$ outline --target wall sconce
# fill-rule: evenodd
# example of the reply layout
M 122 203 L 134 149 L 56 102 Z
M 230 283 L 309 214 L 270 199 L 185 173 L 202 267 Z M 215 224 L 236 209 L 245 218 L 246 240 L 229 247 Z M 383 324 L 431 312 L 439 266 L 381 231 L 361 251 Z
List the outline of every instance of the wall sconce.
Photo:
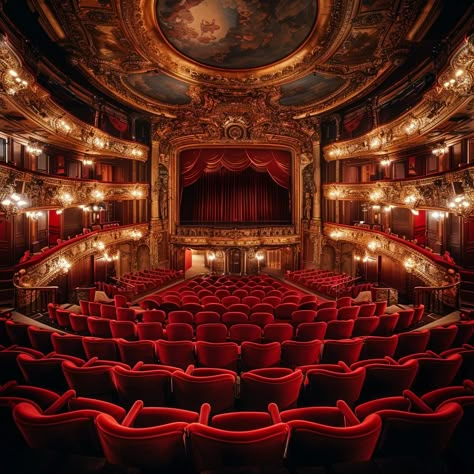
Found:
M 92 139 L 92 146 L 97 149 L 101 150 L 102 149 L 106 146 L 106 141 L 104 138 L 97 136 Z
M 93 244 L 93 247 L 97 248 L 97 250 L 102 251 L 105 249 L 105 243 L 101 241 L 98 241 Z
M 367 244 L 367 248 L 372 252 L 374 252 L 380 248 L 381 246 L 380 242 L 376 241 L 377 240 L 372 240 Z
M 4 196 L 0 203 L 2 210 L 5 215 L 7 219 L 12 216 L 17 214 L 23 210 L 27 205 L 26 199 L 21 195 L 15 192 L 8 192 L 6 196 Z
M 66 192 L 65 192 L 58 195 L 57 200 L 61 206 L 62 207 L 64 208 L 69 206 L 73 203 L 74 199 L 72 195 Z
M 337 188 L 334 188 L 330 190 L 328 194 L 329 199 L 334 200 L 336 200 L 342 197 L 343 196 L 343 192 L 341 189 Z
M 131 151 L 131 155 L 134 157 L 141 157 L 143 156 L 143 152 L 142 150 L 137 148 L 133 148 Z
M 61 257 L 57 263 L 57 267 L 60 272 L 64 274 L 68 273 L 72 265 L 71 264 L 66 258 L 62 257 Z
M 335 230 L 330 233 L 331 240 L 332 239 L 337 241 L 343 238 L 345 234 L 343 231 L 339 230 Z M 257 259 L 258 257 L 259 253 L 258 255 L 257 253 Z M 262 257 L 263 259 L 263 256 Z
M 383 167 L 387 167 L 390 166 L 391 162 L 392 161 L 388 158 L 385 158 L 380 161 L 380 165 Z
M 467 216 L 471 214 L 472 208 L 472 202 L 467 196 L 463 195 L 458 195 L 449 201 L 447 205 L 450 212 L 452 212 L 459 216 Z
M 26 147 L 26 151 L 32 155 L 32 156 L 36 157 L 40 156 L 43 152 L 43 148 L 37 143 L 29 143 Z
M 93 166 L 94 164 L 94 160 L 90 159 L 84 159 L 86 158 L 82 159 L 82 164 L 85 166 Z
M 99 201 L 103 200 L 104 198 L 104 193 L 100 190 L 96 189 L 91 192 L 91 196 L 94 200 Z
M 133 189 L 131 192 L 131 194 L 134 199 L 138 199 L 142 198 L 143 194 L 142 190 L 138 189 Z
M 465 69 L 459 68 L 450 74 L 451 75 L 446 76 L 442 86 L 444 89 L 454 93 L 458 95 L 465 95 L 469 94 L 471 89 L 472 79 L 470 75 L 466 73 Z M 472 53 L 468 59 L 468 55 L 465 55 L 466 61 L 466 66 L 468 66 L 469 60 L 472 62 Z
M 130 233 L 130 237 L 134 240 L 136 241 L 141 239 L 143 235 L 142 232 L 141 232 L 137 230 L 132 230 Z
M 63 119 L 59 119 L 56 124 L 56 129 L 57 131 L 65 134 L 69 134 L 71 132 L 72 128 L 72 126 L 67 122 Z
M 14 69 L 10 69 L 5 76 L 4 79 L 6 87 L 5 91 L 9 95 L 15 95 L 26 88 L 28 86 L 28 82 L 22 78 L 18 72 Z
M 442 221 L 447 215 L 447 213 L 438 211 L 433 211 L 435 212 L 431 212 L 431 214 L 430 214 L 432 218 L 438 221 Z
M 341 156 L 342 154 L 342 149 L 338 148 L 339 147 L 335 147 L 331 149 L 328 152 L 329 157 L 333 158 L 337 158 Z
M 369 196 L 370 201 L 377 202 L 381 201 L 384 197 L 384 193 L 380 190 L 374 190 Z
M 34 221 L 38 221 L 41 216 L 43 216 L 43 213 L 40 211 L 29 211 L 25 213 L 27 217 L 28 218 Z
M 411 135 L 418 131 L 420 125 L 419 121 L 416 117 L 412 116 L 407 122 L 404 126 L 404 130 L 407 135 Z
M 416 264 L 415 260 L 411 257 L 409 257 L 404 260 L 404 266 L 408 272 L 412 272 L 416 265 Z
M 102 256 L 103 259 L 107 262 L 117 261 L 119 258 L 119 253 L 117 252 L 113 254 L 110 255 L 108 252 L 104 252 Z
M 408 207 L 415 208 L 417 205 L 419 201 L 419 199 L 417 195 L 413 194 L 409 194 L 404 198 L 404 202 Z
M 394 206 L 388 205 L 387 205 L 383 207 L 383 211 L 386 213 L 391 212 L 391 211 Z
M 432 154 L 438 157 L 444 156 L 443 155 L 447 152 L 449 148 L 448 147 L 445 143 L 443 143 L 436 145 L 432 150 Z

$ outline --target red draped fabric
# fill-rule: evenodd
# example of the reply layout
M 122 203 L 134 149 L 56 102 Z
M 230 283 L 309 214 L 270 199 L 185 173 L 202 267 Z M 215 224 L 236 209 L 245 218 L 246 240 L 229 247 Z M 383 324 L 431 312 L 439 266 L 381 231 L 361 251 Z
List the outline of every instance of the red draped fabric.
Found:
M 277 150 L 236 148 L 234 149 L 195 149 L 183 151 L 180 156 L 181 172 L 181 182 L 183 189 L 193 184 L 205 173 L 209 173 L 216 172 L 222 168 L 235 172 L 241 172 L 250 167 L 256 171 L 262 173 L 268 173 L 277 184 L 286 189 L 290 189 L 291 157 L 289 151 Z
M 181 202 L 181 223 L 277 223 L 291 223 L 290 199 L 291 187 L 291 155 L 289 151 L 277 150 L 234 148 L 213 148 L 211 149 L 195 149 L 183 151 L 180 156 L 182 197 Z

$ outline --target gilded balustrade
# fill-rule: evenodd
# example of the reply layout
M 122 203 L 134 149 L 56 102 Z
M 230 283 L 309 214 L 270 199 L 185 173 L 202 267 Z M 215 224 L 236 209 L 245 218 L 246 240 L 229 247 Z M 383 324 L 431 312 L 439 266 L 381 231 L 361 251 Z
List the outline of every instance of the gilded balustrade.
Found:
M 470 35 L 462 44 L 453 55 L 445 70 L 439 75 L 437 84 L 423 96 L 422 100 L 409 111 L 391 122 L 374 129 L 360 137 L 327 145 L 323 148 L 324 158 L 328 161 L 358 157 L 365 157 L 373 154 L 390 152 L 398 149 L 410 147 L 419 142 L 421 137 L 431 130 L 437 127 L 451 116 L 460 108 L 471 101 L 474 81 L 474 35 Z
M 217 247 L 221 246 L 226 247 L 232 246 L 243 247 L 277 246 L 298 244 L 300 241 L 300 236 L 296 234 L 295 226 L 280 226 L 246 227 L 233 228 L 223 227 L 204 227 L 186 226 L 178 225 L 176 228 L 176 234 L 171 236 L 171 243 L 181 245 L 210 246 Z
M 392 205 L 398 207 L 407 207 L 421 209 L 435 209 L 449 212 L 448 201 L 454 197 L 454 190 L 455 184 L 461 186 L 465 195 L 473 202 L 474 198 L 474 166 L 457 171 L 417 178 L 409 178 L 404 180 L 390 181 L 383 181 L 357 184 L 341 183 L 335 183 L 323 185 L 323 197 L 330 200 L 342 200 L 367 201 L 379 204 Z
M 65 110 L 58 106 L 51 98 L 50 94 L 36 82 L 34 77 L 22 64 L 20 60 L 8 42 L 4 35 L 0 39 L 0 91 L 4 92 L 3 97 L 23 115 L 34 122 L 39 126 L 48 131 L 61 143 L 69 143 L 84 152 L 93 155 L 101 155 L 131 159 L 145 162 L 148 158 L 148 147 L 139 143 L 117 138 L 91 125 L 84 123 Z
M 16 189 L 21 189 L 29 204 L 24 210 L 25 212 L 34 208 L 44 208 L 61 209 L 99 201 L 127 200 L 138 199 L 147 199 L 149 195 L 149 185 L 145 184 L 117 183 L 108 183 L 96 181 L 89 181 L 56 177 L 28 171 L 22 171 L 0 164 L 0 188 L 5 189 L 7 183 L 13 183 Z
M 328 223 L 324 225 L 324 234 L 332 240 L 347 242 L 351 243 L 360 248 L 365 248 L 370 255 L 381 255 L 397 262 L 422 281 L 429 286 L 438 286 L 442 285 L 446 274 L 446 266 L 436 262 L 434 254 L 432 259 L 421 250 L 419 252 L 414 246 L 408 243 L 404 243 L 398 239 L 392 238 L 388 235 L 362 228 Z M 406 264 L 407 261 L 411 262 L 408 269 Z M 334 240 L 331 236 L 337 237 Z
M 26 270 L 27 277 L 23 279 L 29 287 L 36 287 L 47 286 L 58 276 L 67 272 L 69 268 L 79 261 L 94 254 L 102 252 L 108 248 L 116 247 L 122 244 L 137 241 L 135 236 L 137 231 L 141 233 L 141 239 L 147 240 L 148 234 L 148 224 L 131 225 L 111 228 L 86 234 L 64 242 L 56 248 L 53 248 L 43 254 L 35 256 L 18 268 Z

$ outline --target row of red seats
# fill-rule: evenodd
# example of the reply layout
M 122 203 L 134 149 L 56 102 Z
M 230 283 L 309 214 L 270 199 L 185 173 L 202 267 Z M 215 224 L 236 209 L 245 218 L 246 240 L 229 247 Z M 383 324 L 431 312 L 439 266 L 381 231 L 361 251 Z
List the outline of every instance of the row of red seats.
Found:
M 417 455 L 432 456 L 448 448 L 461 451 L 470 445 L 465 440 L 473 440 L 469 424 L 473 404 L 472 383 L 467 382 L 465 387 L 454 387 L 449 391 L 433 394 L 439 403 L 433 408 L 423 399 L 408 391 L 399 397 L 381 400 L 377 403 L 352 410 L 341 400 L 336 407 L 311 407 L 303 409 L 279 410 L 277 404 L 270 404 L 265 412 L 213 414 L 212 405 L 203 404 L 199 411 L 185 411 L 172 408 L 146 407 L 141 400 L 136 402 L 126 414 L 120 407 L 77 396 L 71 390 L 51 404 L 45 403 L 40 407 L 33 401 L 12 400 L 12 417 L 30 448 L 47 449 L 105 457 L 110 464 L 148 469 L 172 470 L 180 473 L 192 469 L 197 472 L 230 468 L 279 470 L 285 465 L 291 468 L 326 465 L 344 462 L 365 462 L 374 457 Z M 13 395 L 17 389 L 24 396 L 29 395 L 28 387 L 9 387 Z
M 291 352 L 291 343 L 283 343 L 281 347 L 281 359 L 293 367 L 274 367 L 280 362 L 280 348 L 278 343 L 274 343 L 264 362 L 267 366 L 261 367 L 263 359 L 259 347 L 252 343 L 243 343 L 241 347 L 241 360 L 243 371 L 237 379 L 237 352 L 227 345 L 200 342 L 196 343 L 196 358 L 199 368 L 195 369 L 194 364 L 182 365 L 155 364 L 152 352 L 147 353 L 143 344 L 137 351 L 137 344 L 117 340 L 121 361 L 100 359 L 96 356 L 86 360 L 72 355 L 53 352 L 47 355 L 31 349 L 14 346 L 0 351 L 2 366 L 2 382 L 13 380 L 50 389 L 61 393 L 69 387 L 84 395 L 128 405 L 141 398 L 151 405 L 172 405 L 182 408 L 192 409 L 204 402 L 211 402 L 219 412 L 232 410 L 238 406 L 243 410 L 262 410 L 272 401 L 283 409 L 296 406 L 317 405 L 334 405 L 341 399 L 352 405 L 377 398 L 400 395 L 407 388 L 419 394 L 474 377 L 474 346 L 467 345 L 437 354 L 430 351 L 403 356 L 397 361 L 388 356 L 350 362 L 338 361 L 333 347 L 323 350 L 322 363 L 318 363 L 321 342 L 313 341 L 313 357 L 305 361 L 298 352 Z M 160 358 L 170 348 L 158 341 L 155 347 Z M 222 357 L 218 368 L 211 358 L 216 354 Z M 85 342 L 84 348 L 94 347 Z M 215 375 L 227 375 L 220 379 Z M 187 373 L 181 374 L 186 367 Z

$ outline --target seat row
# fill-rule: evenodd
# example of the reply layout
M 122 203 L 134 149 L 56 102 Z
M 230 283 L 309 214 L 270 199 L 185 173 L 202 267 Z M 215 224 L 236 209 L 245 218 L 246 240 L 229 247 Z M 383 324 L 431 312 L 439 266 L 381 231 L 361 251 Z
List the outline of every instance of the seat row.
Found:
M 358 406 L 354 411 L 341 399 L 334 407 L 312 407 L 283 410 L 272 402 L 264 412 L 235 412 L 216 414 L 213 406 L 205 403 L 196 411 L 148 406 L 138 399 L 127 412 L 118 406 L 88 398 L 78 397 L 72 389 L 51 403 L 43 402 L 41 406 L 33 400 L 28 400 L 28 387 L 10 386 L 5 398 L 11 397 L 11 418 L 30 448 L 59 450 L 63 453 L 75 453 L 105 457 L 110 464 L 137 468 L 180 472 L 234 469 L 249 470 L 264 469 L 274 471 L 286 466 L 292 469 L 300 467 L 323 466 L 344 462 L 366 462 L 373 458 L 414 455 L 438 456 L 447 449 L 462 453 L 469 450 L 473 440 L 471 421 L 474 402 L 472 383 L 468 381 L 465 386 L 453 387 L 442 393 L 428 394 L 436 403 L 431 407 L 429 402 L 409 391 L 400 396 L 381 399 L 375 403 Z M 15 390 L 24 397 L 15 399 Z

